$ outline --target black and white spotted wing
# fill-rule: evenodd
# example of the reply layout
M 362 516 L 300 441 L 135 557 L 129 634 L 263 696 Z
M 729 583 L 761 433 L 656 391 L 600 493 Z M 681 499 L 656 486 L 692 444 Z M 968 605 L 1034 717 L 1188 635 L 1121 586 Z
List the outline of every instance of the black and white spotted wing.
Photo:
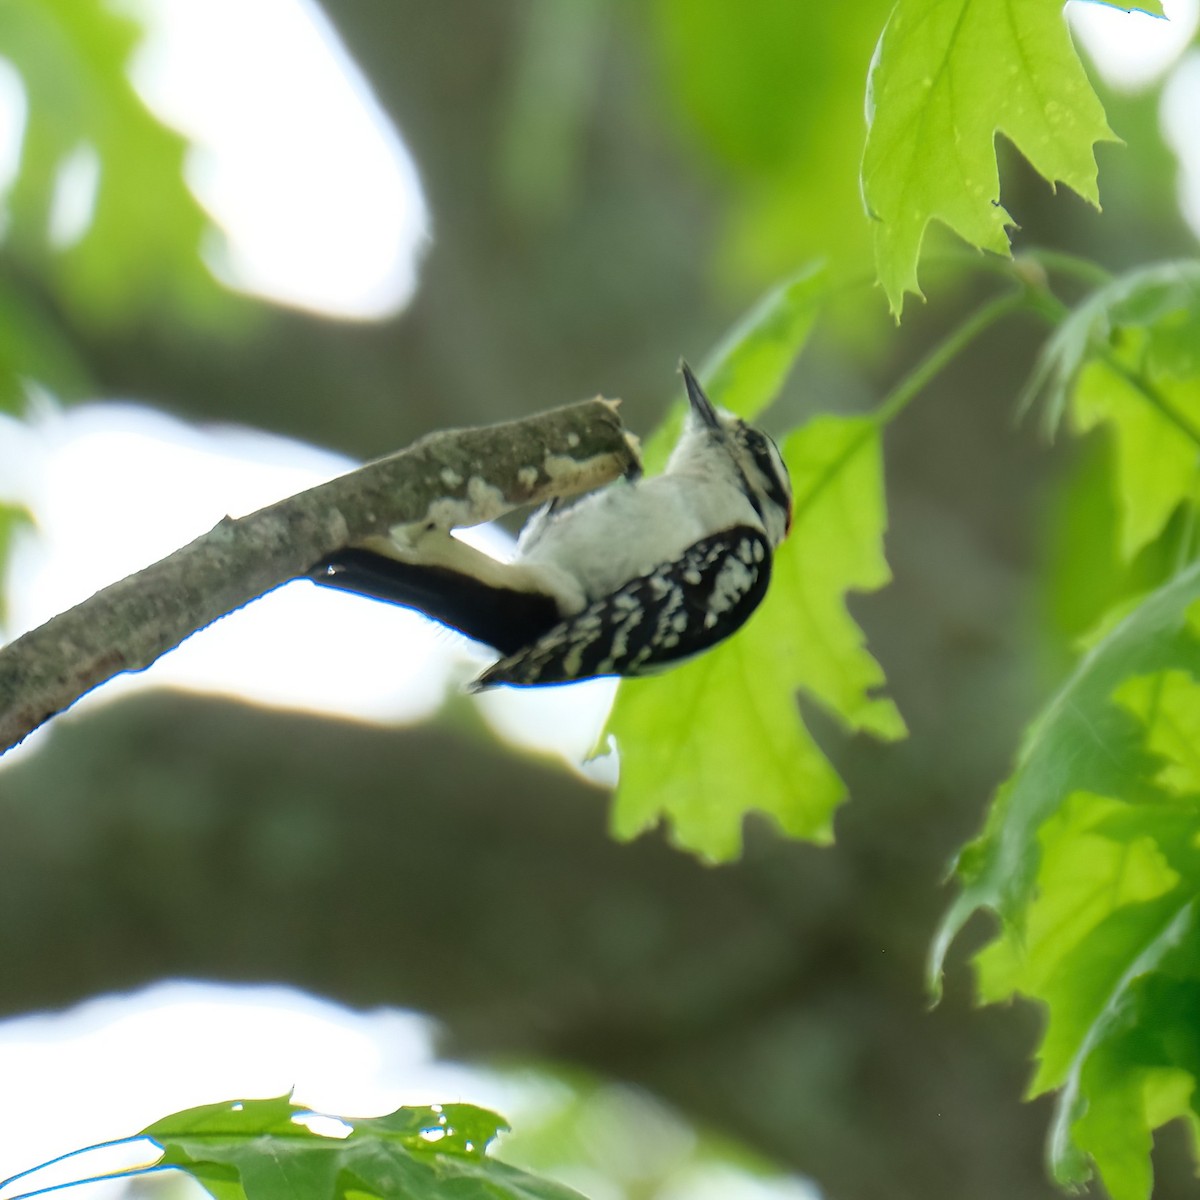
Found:
M 472 686 L 473 691 L 501 684 L 524 686 L 565 682 L 597 676 L 633 676 L 647 674 L 709 649 L 741 626 L 760 603 L 770 582 L 771 546 L 761 530 L 739 526 L 695 542 L 681 557 L 631 581 L 558 624 L 528 646 L 505 657 L 484 672 Z

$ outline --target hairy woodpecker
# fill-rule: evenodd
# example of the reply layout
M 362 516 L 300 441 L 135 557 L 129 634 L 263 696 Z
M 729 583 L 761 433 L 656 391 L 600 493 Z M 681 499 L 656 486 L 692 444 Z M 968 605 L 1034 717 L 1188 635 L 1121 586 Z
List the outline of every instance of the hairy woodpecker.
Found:
M 790 529 L 792 496 L 788 472 L 773 439 L 725 410 L 714 408 L 686 363 L 681 365 L 690 405 L 681 436 L 660 476 L 620 480 L 567 506 L 554 501 L 533 515 L 522 530 L 513 562 L 504 564 L 441 532 L 414 545 L 380 539 L 341 551 L 313 566 L 308 576 L 317 582 L 410 607 L 495 649 L 503 656 L 473 683 L 472 691 L 496 685 L 537 686 L 609 675 L 633 676 L 651 673 L 705 651 L 740 629 L 761 601 L 769 584 L 773 553 Z

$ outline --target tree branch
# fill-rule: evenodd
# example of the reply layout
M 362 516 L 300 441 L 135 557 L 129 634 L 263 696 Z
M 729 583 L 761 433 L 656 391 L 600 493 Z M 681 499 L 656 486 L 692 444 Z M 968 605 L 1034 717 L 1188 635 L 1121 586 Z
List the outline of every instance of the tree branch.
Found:
M 626 473 L 638 463 L 635 442 L 623 430 L 614 402 L 597 398 L 517 421 L 479 428 L 434 433 L 397 453 L 239 519 L 225 517 L 214 529 L 158 562 L 114 584 L 0 649 L 0 755 L 95 686 L 122 672 L 142 670 L 194 632 L 305 571 L 335 551 L 404 524 L 429 522 L 446 529 L 482 523 L 513 509 L 591 490 Z

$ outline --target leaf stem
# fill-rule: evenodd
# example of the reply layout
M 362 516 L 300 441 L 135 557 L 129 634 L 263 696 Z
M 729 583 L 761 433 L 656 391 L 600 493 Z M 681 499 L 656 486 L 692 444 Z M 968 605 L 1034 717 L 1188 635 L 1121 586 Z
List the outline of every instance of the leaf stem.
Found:
M 1196 540 L 1198 531 L 1197 512 L 1195 503 L 1189 500 L 1184 502 L 1181 520 L 1181 526 L 1172 574 L 1174 578 L 1194 561 L 1196 556 Z
M 1200 449 L 1200 428 L 1184 414 L 1178 411 L 1149 379 L 1128 367 L 1104 344 L 1091 336 L 1088 343 L 1096 358 L 1142 396 L 1149 404 Z M 1060 326 L 1072 310 L 1045 287 L 1031 287 L 1027 289 L 1028 309 L 1052 326 Z
M 1110 352 L 1103 349 L 1098 355 L 1108 368 L 1120 376 L 1122 380 L 1141 393 L 1148 403 L 1189 438 L 1196 446 L 1200 448 L 1200 428 L 1182 413 L 1178 411 L 1149 379 L 1131 370 Z
M 1073 277 L 1094 287 L 1102 287 L 1112 282 L 1113 276 L 1107 269 L 1089 259 L 1065 252 L 1044 248 L 1032 248 L 1020 253 L 1017 257 L 1031 260 L 1046 270 Z
M 793 511 L 793 522 L 797 523 L 815 501 L 822 490 L 862 448 L 873 435 L 872 429 L 881 430 L 897 417 L 933 378 L 976 337 L 1002 317 L 1025 306 L 1026 297 L 1024 290 L 1008 292 L 986 303 L 946 338 L 893 388 L 868 418 L 871 424 L 866 426 L 860 436 L 850 442 L 839 456 L 828 464 L 822 473 L 810 485 L 804 494 L 797 494 Z
M 938 374 L 972 341 L 1002 317 L 1028 306 L 1028 289 L 1008 292 L 986 303 L 946 337 L 902 379 L 895 385 L 872 414 L 873 421 L 880 429 L 890 424 L 927 385 Z

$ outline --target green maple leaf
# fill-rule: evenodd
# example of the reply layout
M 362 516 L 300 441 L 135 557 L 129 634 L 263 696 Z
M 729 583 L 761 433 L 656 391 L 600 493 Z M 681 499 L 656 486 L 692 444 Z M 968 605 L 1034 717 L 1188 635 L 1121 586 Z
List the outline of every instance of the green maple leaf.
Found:
M 1026 408 L 1040 401 L 1044 404 L 1043 427 L 1051 437 L 1057 430 L 1067 410 L 1071 389 L 1086 364 L 1101 358 L 1114 343 L 1131 330 L 1146 331 L 1148 363 L 1155 371 L 1182 378 L 1200 374 L 1200 261 L 1186 259 L 1168 261 L 1134 269 L 1095 289 L 1060 321 L 1042 349 L 1021 403 Z
M 340 1200 L 350 1192 L 371 1197 L 403 1196 L 412 1200 L 471 1200 L 580 1200 L 576 1192 L 487 1157 L 485 1150 L 506 1124 L 494 1113 L 465 1104 L 400 1109 L 379 1118 L 335 1118 L 348 1129 L 342 1138 L 315 1132 L 296 1120 L 313 1115 L 286 1097 L 211 1104 L 169 1116 L 145 1129 L 141 1135 L 154 1140 L 164 1151 L 158 1166 L 175 1167 L 192 1175 L 220 1200 Z
M 1145 750 L 1141 729 L 1127 707 L 1113 700 L 1129 678 L 1171 670 L 1186 670 L 1200 677 L 1200 642 L 1187 615 L 1191 604 L 1200 598 L 1200 565 L 1195 565 L 1147 598 L 1094 647 L 1027 732 L 1013 773 L 998 791 L 982 833 L 958 856 L 957 875 L 962 889 L 943 920 L 932 950 L 930 984 L 936 988 L 948 946 L 971 914 L 982 907 L 996 912 L 1003 920 L 1019 924 L 1033 896 L 1041 854 L 1037 834 L 1071 794 L 1082 791 L 1129 800 L 1160 796 L 1152 781 L 1163 763 Z
M 1176 795 L 1200 794 L 1200 693 L 1194 679 L 1185 671 L 1166 671 L 1153 676 L 1130 678 L 1115 691 L 1114 700 L 1140 719 L 1147 728 L 1146 747 L 1165 761 L 1155 776 L 1156 784 Z
M 865 648 L 863 635 L 845 609 L 845 592 L 879 589 L 890 577 L 881 547 L 885 521 L 879 427 L 871 420 L 820 417 L 791 435 L 782 446 L 796 492 L 793 530 L 776 555 L 768 597 L 744 629 L 714 650 L 658 679 L 624 681 L 609 723 L 621 752 L 621 777 L 611 820 L 617 837 L 631 838 L 666 815 L 675 843 L 718 862 L 740 853 L 742 820 L 749 810 L 765 811 L 790 835 L 825 842 L 832 837 L 832 813 L 845 795 L 844 785 L 803 725 L 795 698 L 803 688 L 849 728 L 892 739 L 904 736 L 904 723 L 891 701 L 870 694 L 884 683 L 882 671 Z
M 1200 376 L 1185 381 L 1168 378 L 1142 382 L 1101 362 L 1092 362 L 1082 370 L 1072 396 L 1072 425 L 1080 434 L 1104 425 L 1113 433 L 1115 453 L 1113 486 L 1118 506 L 1117 544 L 1122 559 L 1129 562 L 1141 549 L 1159 536 L 1182 501 L 1200 496 L 1200 474 L 1197 469 L 1200 445 L 1163 412 L 1164 406 L 1177 413 L 1200 412 Z M 1154 402 L 1148 400 L 1146 387 L 1153 388 Z
M 893 313 L 900 315 L 906 291 L 920 293 L 916 265 L 927 224 L 937 218 L 971 244 L 1001 254 L 1009 254 L 1007 227 L 1014 223 L 1001 204 L 994 136 L 1003 132 L 1050 183 L 1061 181 L 1098 208 L 1097 169 L 1092 148 L 1097 141 L 1117 141 L 1072 46 L 1059 0 L 898 0 L 877 47 L 868 84 L 868 134 L 861 174 L 864 201 L 875 220 L 875 247 L 878 272 Z
M 1042 352 L 1026 392 L 1026 401 L 1044 400 L 1046 429 L 1052 433 L 1069 412 L 1071 428 L 1079 434 L 1103 427 L 1114 439 L 1114 492 L 1118 509 L 1118 551 L 1126 562 L 1161 534 L 1180 502 L 1197 498 L 1200 488 L 1196 457 L 1200 451 L 1200 263 L 1188 260 L 1151 265 L 1116 278 L 1087 297 L 1060 324 Z
M 1047 1019 L 1031 1093 L 1059 1089 L 1048 1146 L 1055 1178 L 1070 1186 L 1087 1180 L 1094 1162 L 1114 1200 L 1147 1200 L 1152 1184 L 1150 1153 L 1155 1128 L 1181 1117 L 1200 1135 L 1196 1097 L 1200 1059 L 1194 1016 L 1200 1009 L 1200 838 L 1200 766 L 1193 735 L 1200 725 L 1200 569 L 1196 564 L 1138 605 L 1097 643 L 1028 731 L 1015 771 L 998 793 L 982 835 L 963 852 L 957 869 L 963 890 L 945 918 L 933 951 L 934 985 L 949 941 L 973 911 L 988 907 L 1001 917 L 1001 933 L 975 958 L 981 999 L 994 1002 L 1019 993 L 1044 1004 Z

